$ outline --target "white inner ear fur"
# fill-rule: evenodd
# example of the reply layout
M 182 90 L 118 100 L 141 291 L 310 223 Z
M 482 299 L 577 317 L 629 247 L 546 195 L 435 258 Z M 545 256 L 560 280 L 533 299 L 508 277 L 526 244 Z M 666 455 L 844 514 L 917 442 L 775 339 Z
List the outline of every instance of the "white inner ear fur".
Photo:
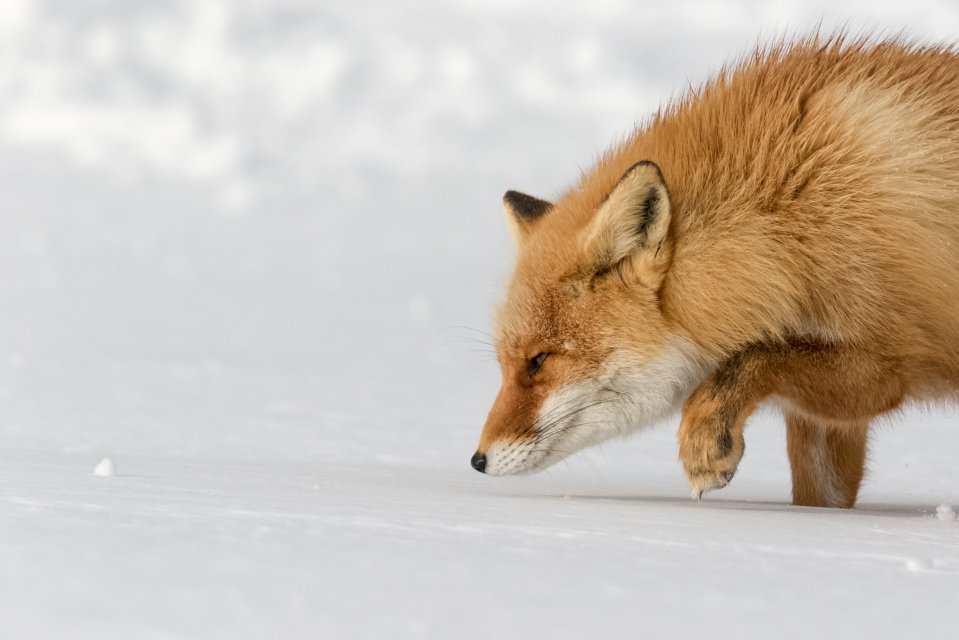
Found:
M 613 353 L 599 377 L 581 380 L 558 388 L 544 402 L 536 421 L 536 437 L 509 443 L 497 443 L 488 450 L 486 472 L 492 476 L 534 472 L 549 466 L 575 452 L 617 436 L 624 436 L 658 422 L 678 409 L 692 390 L 706 376 L 706 366 L 691 343 L 676 336 L 659 356 L 649 361 L 632 352 L 620 351 Z
M 655 165 L 643 164 L 629 171 L 620 181 L 597 211 L 592 222 L 587 229 L 585 240 L 586 251 L 594 257 L 598 265 L 605 266 L 615 265 L 632 254 L 657 251 L 668 231 L 670 214 L 669 194 Z

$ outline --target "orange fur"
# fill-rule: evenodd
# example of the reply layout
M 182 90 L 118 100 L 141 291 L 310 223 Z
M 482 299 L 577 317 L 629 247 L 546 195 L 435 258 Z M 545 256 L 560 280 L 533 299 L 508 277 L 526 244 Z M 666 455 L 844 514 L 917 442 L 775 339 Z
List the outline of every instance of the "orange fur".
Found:
M 504 473 L 536 470 L 579 447 L 661 417 L 666 406 L 647 409 L 660 378 L 671 405 L 685 400 L 679 452 L 695 495 L 726 485 L 739 462 L 742 424 L 758 403 L 774 395 L 788 404 L 795 502 L 826 506 L 852 506 L 861 479 L 867 422 L 909 400 L 955 395 L 959 371 L 959 55 L 949 47 L 916 47 L 897 41 L 848 40 L 839 36 L 767 48 L 723 71 L 702 88 L 669 105 L 602 158 L 576 185 L 545 212 L 518 212 L 506 202 L 518 245 L 517 265 L 497 321 L 497 346 L 505 384 L 482 433 L 480 452 L 498 446 L 491 469 Z M 527 362 L 538 353 L 550 354 L 539 371 L 528 376 Z

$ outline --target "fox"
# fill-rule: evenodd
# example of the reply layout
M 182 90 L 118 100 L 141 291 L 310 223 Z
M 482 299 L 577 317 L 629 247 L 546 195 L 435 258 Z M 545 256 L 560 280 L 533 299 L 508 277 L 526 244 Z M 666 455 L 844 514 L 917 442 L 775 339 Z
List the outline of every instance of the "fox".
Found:
M 503 196 L 503 210 L 515 250 L 515 265 L 494 320 L 494 342 L 502 380 L 471 461 L 472 468 L 492 476 L 535 473 L 584 448 L 646 427 L 679 413 L 678 456 L 694 500 L 729 485 L 744 454 L 744 424 L 761 403 L 776 406 L 784 417 L 794 505 L 853 508 L 864 475 L 870 426 L 909 403 L 954 402 L 959 394 L 959 54 L 955 45 L 818 34 L 765 45 L 724 67 L 706 83 L 666 103 L 602 156 L 559 199 L 547 200 L 510 190 Z

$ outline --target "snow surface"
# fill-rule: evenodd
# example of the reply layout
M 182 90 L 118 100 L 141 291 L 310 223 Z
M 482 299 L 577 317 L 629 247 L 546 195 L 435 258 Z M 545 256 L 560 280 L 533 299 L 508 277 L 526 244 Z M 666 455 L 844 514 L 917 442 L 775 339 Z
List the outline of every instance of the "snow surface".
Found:
M 552 197 L 631 123 L 765 36 L 841 24 L 938 40 L 959 34 L 959 7 L 949 0 L 894 3 L 766 2 L 542 3 L 461 0 L 441 3 L 167 2 L 5 0 L 0 6 L 0 444 L 0 638 L 466 638 L 699 637 L 715 633 L 743 638 L 954 636 L 959 625 L 959 522 L 937 516 L 937 506 L 959 504 L 957 410 L 914 408 L 877 429 L 859 509 L 843 511 L 791 507 L 783 429 L 772 410 L 752 420 L 744 463 L 731 486 L 699 503 L 689 500 L 673 442 L 676 420 L 629 440 L 588 452 L 535 477 L 492 479 L 473 472 L 468 462 L 499 381 L 485 334 L 511 258 L 497 203 L 507 187 Z M 107 455 L 122 465 L 113 478 L 94 477 L 90 471 Z

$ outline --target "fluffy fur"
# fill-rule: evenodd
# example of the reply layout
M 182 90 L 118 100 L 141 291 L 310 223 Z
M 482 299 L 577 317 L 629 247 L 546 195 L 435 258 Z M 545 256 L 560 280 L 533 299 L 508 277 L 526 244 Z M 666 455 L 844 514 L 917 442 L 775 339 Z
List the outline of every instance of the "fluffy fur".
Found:
M 848 40 L 840 36 L 769 47 L 720 72 L 710 83 L 663 109 L 604 157 L 556 202 L 525 216 L 504 202 L 518 251 L 516 268 L 497 319 L 497 348 L 504 382 L 482 434 L 479 449 L 491 474 L 537 470 L 581 447 L 655 422 L 684 401 L 679 453 L 695 497 L 730 482 L 743 451 L 742 425 L 759 402 L 775 396 L 785 406 L 794 503 L 852 507 L 862 478 L 868 423 L 908 400 L 953 397 L 959 385 L 959 61 L 955 48 L 914 46 L 898 41 Z M 549 354 L 534 372 L 529 363 L 537 354 Z

